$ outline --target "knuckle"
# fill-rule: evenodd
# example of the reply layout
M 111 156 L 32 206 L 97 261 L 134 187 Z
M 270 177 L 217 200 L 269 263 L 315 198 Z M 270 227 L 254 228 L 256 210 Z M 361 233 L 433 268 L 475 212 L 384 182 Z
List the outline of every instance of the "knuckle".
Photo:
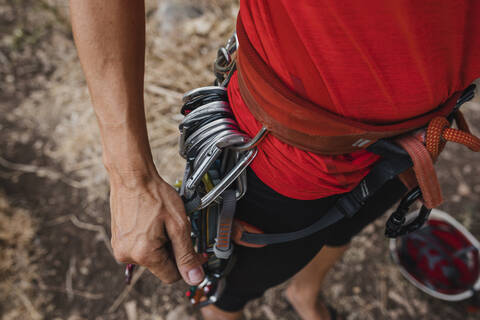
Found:
M 197 259 L 193 252 L 188 252 L 181 255 L 177 258 L 177 262 L 179 265 L 180 266 L 189 266 L 194 265 L 197 261 Z
M 189 225 L 187 220 L 184 219 L 178 220 L 177 219 L 173 225 L 174 231 L 177 235 L 181 235 L 185 234 L 189 232 Z
M 114 257 L 118 262 L 123 263 L 129 262 L 129 259 L 130 257 L 128 253 L 124 248 L 123 246 L 115 245 L 112 244 L 112 246 Z
M 145 265 L 148 264 L 149 259 L 151 256 L 151 251 L 149 246 L 145 244 L 140 244 L 136 246 L 134 252 L 132 252 L 132 257 L 135 262 L 141 265 Z

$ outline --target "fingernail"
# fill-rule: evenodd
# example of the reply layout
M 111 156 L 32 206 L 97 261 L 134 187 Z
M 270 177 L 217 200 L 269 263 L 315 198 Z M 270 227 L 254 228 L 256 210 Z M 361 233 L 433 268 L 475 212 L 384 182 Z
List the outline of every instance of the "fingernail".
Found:
M 190 282 L 195 283 L 195 284 L 200 282 L 202 281 L 204 277 L 203 270 L 201 267 L 196 267 L 198 268 L 193 269 L 188 272 L 188 276 L 190 280 Z

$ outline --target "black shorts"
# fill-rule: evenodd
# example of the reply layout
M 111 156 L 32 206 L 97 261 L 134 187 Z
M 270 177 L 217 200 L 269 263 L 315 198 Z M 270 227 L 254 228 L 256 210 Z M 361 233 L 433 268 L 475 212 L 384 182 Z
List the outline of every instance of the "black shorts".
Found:
M 224 292 L 220 299 L 216 302 L 216 306 L 225 311 L 237 311 L 242 309 L 248 301 L 260 297 L 269 288 L 284 282 L 303 268 L 316 255 L 323 245 L 333 246 L 340 246 L 345 245 L 366 226 L 387 211 L 407 190 L 397 178 L 386 184 L 384 188 L 377 192 L 353 218 L 345 218 L 324 230 L 305 238 L 281 244 L 270 245 L 262 248 L 251 248 L 240 246 L 235 247 L 236 262 L 226 280 L 227 284 Z M 315 200 L 298 200 L 285 197 L 279 194 L 267 186 L 254 174 L 252 169 L 247 169 L 248 184 L 247 193 L 238 203 L 235 217 L 262 229 L 266 233 L 292 232 L 307 227 L 319 219 L 335 202 L 339 196 L 337 195 Z

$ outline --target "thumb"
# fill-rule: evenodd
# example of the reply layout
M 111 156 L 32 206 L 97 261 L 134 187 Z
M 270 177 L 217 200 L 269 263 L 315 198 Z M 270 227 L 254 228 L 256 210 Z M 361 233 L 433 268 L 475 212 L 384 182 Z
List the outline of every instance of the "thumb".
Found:
M 168 232 L 168 224 L 167 229 L 171 242 L 176 263 L 180 273 L 185 282 L 191 285 L 196 285 L 203 281 L 205 275 L 202 266 L 205 259 L 199 254 L 195 252 L 190 234 L 190 227 L 188 222 L 184 222 L 181 227 L 176 227 L 174 232 Z

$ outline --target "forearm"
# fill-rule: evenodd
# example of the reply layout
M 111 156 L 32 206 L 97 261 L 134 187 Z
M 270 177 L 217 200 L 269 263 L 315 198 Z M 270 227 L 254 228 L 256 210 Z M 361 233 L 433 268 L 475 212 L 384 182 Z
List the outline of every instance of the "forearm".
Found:
M 70 0 L 70 7 L 74 37 L 100 128 L 102 138 L 104 163 L 112 178 L 122 175 L 138 175 L 149 176 L 154 168 L 147 135 L 145 119 L 143 94 L 145 41 L 145 16 L 143 0 Z
M 110 198 L 112 238 L 112 246 L 115 258 L 120 262 L 144 265 L 164 282 L 171 283 L 179 278 L 179 272 L 186 282 L 193 286 L 199 283 L 205 278 L 201 266 L 205 261 L 201 256 L 195 253 L 190 236 L 191 231 L 182 200 L 176 191 L 158 176 L 154 166 L 148 140 L 144 110 L 143 91 L 145 45 L 145 16 L 143 0 L 70 0 L 72 23 L 75 40 L 101 131 L 105 165 L 110 175 L 111 189 Z

